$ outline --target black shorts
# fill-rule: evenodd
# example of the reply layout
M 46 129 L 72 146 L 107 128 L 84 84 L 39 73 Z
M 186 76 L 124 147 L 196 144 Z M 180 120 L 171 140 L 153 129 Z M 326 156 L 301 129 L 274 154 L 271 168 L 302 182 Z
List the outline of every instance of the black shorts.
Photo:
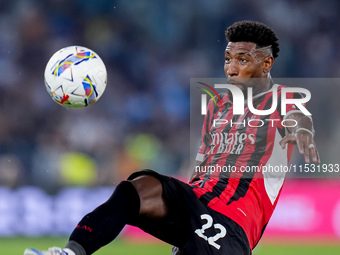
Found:
M 251 254 L 248 240 L 243 229 L 231 219 L 213 210 L 201 202 L 195 194 L 191 186 L 174 178 L 159 174 L 151 170 L 142 170 L 132 174 L 127 180 L 131 180 L 142 175 L 150 175 L 155 177 L 161 181 L 163 189 L 163 197 L 167 204 L 168 208 L 168 217 L 159 220 L 144 218 L 140 218 L 132 224 L 140 228 L 146 232 L 174 246 L 173 250 L 173 254 L 204 255 L 238 255 Z

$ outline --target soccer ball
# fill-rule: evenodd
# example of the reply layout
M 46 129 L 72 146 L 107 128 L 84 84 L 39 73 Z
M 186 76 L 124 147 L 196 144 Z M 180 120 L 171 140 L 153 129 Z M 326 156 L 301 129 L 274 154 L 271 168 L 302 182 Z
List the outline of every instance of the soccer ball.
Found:
M 48 92 L 54 101 L 63 106 L 70 108 L 82 108 L 92 104 L 100 98 L 106 88 L 107 80 L 107 72 L 104 64 L 100 57 L 93 51 L 87 48 L 79 46 L 69 46 L 58 51 L 51 57 L 46 66 L 44 75 L 45 85 Z

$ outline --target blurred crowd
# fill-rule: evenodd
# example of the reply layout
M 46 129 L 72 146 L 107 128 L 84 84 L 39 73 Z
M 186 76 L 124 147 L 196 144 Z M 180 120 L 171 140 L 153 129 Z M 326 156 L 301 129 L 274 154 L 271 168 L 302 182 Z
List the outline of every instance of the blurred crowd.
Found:
M 201 0 L 169 1 L 145 0 L 132 1 L 118 0 L 14 0 L 1 0 L 0 6 L 0 185 L 14 187 L 33 184 L 52 192 L 65 185 L 113 185 L 133 171 L 144 168 L 153 168 L 159 172 L 187 177 L 190 157 L 189 139 L 190 123 L 189 91 L 190 78 L 213 77 L 223 77 L 224 49 L 226 45 L 224 34 L 226 27 L 239 20 L 248 19 L 261 21 L 274 28 L 280 40 L 281 50 L 272 72 L 273 77 L 319 78 L 340 76 L 340 55 L 336 45 L 340 38 L 337 27 L 340 22 L 340 2 L 336 0 L 323 1 L 317 0 L 253 1 L 241 0 L 233 1 L 217 0 L 205 1 Z M 107 90 L 98 102 L 85 109 L 66 109 L 53 102 L 46 91 L 43 78 L 44 68 L 51 55 L 59 49 L 71 45 L 81 45 L 92 49 L 100 55 L 107 67 L 108 73 Z M 329 146 L 340 123 L 336 115 L 339 104 L 337 97 L 340 88 L 334 86 L 330 94 L 314 94 L 312 112 L 324 120 L 316 123 L 317 132 L 323 139 L 315 139 L 323 150 L 332 150 L 335 156 L 340 148 Z M 327 152 L 326 159 L 332 161 L 331 155 Z M 319 108 L 327 104 L 327 112 Z M 322 89 L 315 87 L 316 91 L 327 93 Z

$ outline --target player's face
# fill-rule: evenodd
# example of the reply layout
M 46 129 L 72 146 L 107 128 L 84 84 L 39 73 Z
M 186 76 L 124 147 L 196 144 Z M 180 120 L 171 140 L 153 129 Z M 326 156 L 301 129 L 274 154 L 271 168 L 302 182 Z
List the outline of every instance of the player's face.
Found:
M 261 79 L 253 79 L 256 78 L 267 78 L 271 67 L 272 61 L 269 67 L 266 62 L 266 56 L 264 52 L 256 48 L 256 44 L 249 42 L 230 42 L 227 46 L 225 52 L 225 60 L 224 69 L 226 76 L 228 79 L 228 83 L 233 84 L 239 88 L 244 91 L 248 87 L 254 87 L 258 86 L 257 81 Z

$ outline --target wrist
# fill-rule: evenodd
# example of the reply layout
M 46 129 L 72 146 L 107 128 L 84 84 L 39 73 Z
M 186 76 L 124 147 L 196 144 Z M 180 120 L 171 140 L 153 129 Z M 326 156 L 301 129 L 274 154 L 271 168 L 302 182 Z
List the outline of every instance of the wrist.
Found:
M 294 133 L 298 133 L 299 131 L 303 131 L 309 133 L 313 139 L 314 137 L 314 133 L 310 130 L 309 129 L 300 127 L 301 128 L 297 128 L 294 132 Z

